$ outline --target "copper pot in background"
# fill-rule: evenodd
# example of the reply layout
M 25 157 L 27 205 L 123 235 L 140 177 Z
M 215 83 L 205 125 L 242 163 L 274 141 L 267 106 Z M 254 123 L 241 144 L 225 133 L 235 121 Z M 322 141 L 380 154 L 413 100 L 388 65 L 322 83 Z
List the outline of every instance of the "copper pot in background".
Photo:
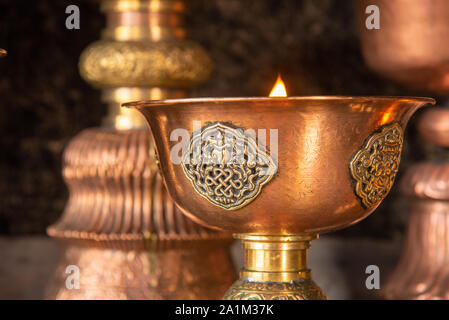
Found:
M 414 88 L 428 90 L 438 93 L 449 92 L 449 0 L 356 0 L 355 4 L 361 36 L 362 52 L 367 65 L 373 70 L 382 75 L 400 83 Z M 365 24 L 366 19 L 370 15 L 364 12 L 369 5 L 377 5 L 380 10 L 380 29 L 368 30 Z

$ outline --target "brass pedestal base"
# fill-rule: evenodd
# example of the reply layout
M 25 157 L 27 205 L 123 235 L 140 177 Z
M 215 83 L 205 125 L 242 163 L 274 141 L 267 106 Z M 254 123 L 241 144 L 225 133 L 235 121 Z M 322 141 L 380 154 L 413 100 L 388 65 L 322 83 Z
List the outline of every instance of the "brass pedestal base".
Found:
M 317 239 L 317 235 L 289 235 L 278 236 L 239 234 L 234 235 L 234 237 L 242 240 L 242 245 L 245 251 L 245 265 L 240 274 L 240 279 L 235 282 L 224 296 L 225 300 L 326 300 L 327 298 L 325 294 L 311 278 L 311 270 L 307 268 L 307 250 L 310 246 L 310 240 Z

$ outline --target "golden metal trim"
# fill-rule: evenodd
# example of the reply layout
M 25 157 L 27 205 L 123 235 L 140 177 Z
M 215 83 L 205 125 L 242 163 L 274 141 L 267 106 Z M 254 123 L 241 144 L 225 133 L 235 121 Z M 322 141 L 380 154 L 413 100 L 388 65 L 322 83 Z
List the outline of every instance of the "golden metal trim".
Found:
M 264 185 L 271 181 L 277 170 L 277 166 L 271 156 L 267 154 L 265 148 L 259 146 L 254 138 L 244 133 L 244 129 L 231 126 L 220 122 L 205 126 L 200 132 L 193 133 L 188 148 L 183 154 L 182 167 L 186 176 L 191 182 L 196 192 L 213 204 L 227 210 L 237 210 L 249 204 L 259 195 Z
M 235 282 L 225 295 L 224 299 L 237 300 L 307 300 L 326 299 L 324 292 L 320 289 L 312 279 L 311 270 L 307 268 L 307 251 L 310 247 L 310 242 L 318 238 L 318 234 L 284 235 L 235 234 L 234 238 L 242 240 L 242 244 L 245 254 L 244 267 L 240 274 L 240 279 Z
M 411 102 L 427 104 L 436 104 L 436 99 L 426 97 L 386 96 L 378 97 L 372 96 L 291 96 L 287 97 L 212 97 L 188 98 L 176 99 L 154 100 L 148 100 L 129 102 L 122 105 L 123 107 L 132 108 L 149 108 L 158 106 L 175 105 L 198 103 L 205 103 L 209 109 L 220 108 L 227 107 L 218 102 L 245 102 L 249 103 L 258 102 L 267 102 L 271 101 L 272 103 L 293 101 L 297 102 L 318 101 L 323 101 L 323 103 L 329 103 L 341 101 L 346 101 L 352 104 L 375 101 L 384 101 L 388 103 L 396 103 Z
M 118 12 L 147 11 L 154 12 L 174 12 L 181 13 L 185 11 L 185 6 L 184 1 L 172 0 L 124 0 L 120 1 L 103 1 L 101 5 L 101 11 L 106 12 L 106 13 L 111 11 Z
M 225 295 L 223 299 L 226 300 L 327 300 L 327 297 L 320 287 L 313 281 L 309 279 L 303 279 L 289 282 L 253 282 L 246 280 L 237 280 Z
M 372 208 L 376 206 L 386 197 L 394 182 L 399 166 L 403 143 L 403 131 L 401 126 L 395 122 L 381 127 L 368 138 L 363 145 L 352 158 L 349 165 L 351 177 L 355 180 L 354 189 L 355 193 L 365 208 Z
M 212 63 L 206 52 L 198 45 L 189 41 L 163 42 L 126 42 L 102 40 L 93 43 L 84 50 L 80 58 L 79 69 L 82 78 L 92 85 L 100 88 L 119 87 L 158 87 L 178 89 L 186 89 L 194 87 L 208 79 L 212 70 Z

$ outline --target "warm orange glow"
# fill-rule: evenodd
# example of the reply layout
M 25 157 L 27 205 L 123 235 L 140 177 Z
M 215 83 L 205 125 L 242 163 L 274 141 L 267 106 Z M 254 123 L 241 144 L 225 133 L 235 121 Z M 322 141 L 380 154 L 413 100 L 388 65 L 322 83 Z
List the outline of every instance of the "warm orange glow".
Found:
M 392 114 L 392 113 L 388 111 L 384 113 L 381 120 L 381 125 L 388 123 L 390 118 Z
M 269 95 L 269 97 L 287 97 L 287 94 L 285 86 L 283 81 L 282 80 L 280 75 L 278 75 L 276 82 L 272 90 Z

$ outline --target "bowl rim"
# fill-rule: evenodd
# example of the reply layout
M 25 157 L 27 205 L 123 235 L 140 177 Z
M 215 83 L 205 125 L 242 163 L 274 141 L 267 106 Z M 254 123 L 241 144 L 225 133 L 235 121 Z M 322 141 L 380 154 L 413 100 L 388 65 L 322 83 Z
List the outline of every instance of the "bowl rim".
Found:
M 246 101 L 251 102 L 293 101 L 345 101 L 345 100 L 353 102 L 381 101 L 402 102 L 423 102 L 421 103 L 436 105 L 436 99 L 428 97 L 388 96 L 291 96 L 289 97 L 210 97 L 190 98 L 155 100 L 144 100 L 127 102 L 122 104 L 122 107 L 133 108 L 137 108 L 162 106 L 195 103 L 200 103 L 217 104 L 221 102 L 242 102 Z

